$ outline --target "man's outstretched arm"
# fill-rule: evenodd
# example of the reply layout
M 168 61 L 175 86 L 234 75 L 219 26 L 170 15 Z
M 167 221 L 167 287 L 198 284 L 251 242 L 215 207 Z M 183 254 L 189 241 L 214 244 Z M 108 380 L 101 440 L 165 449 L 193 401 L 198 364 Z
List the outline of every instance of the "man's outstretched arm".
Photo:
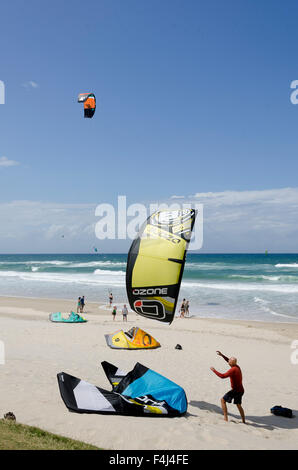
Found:
M 216 351 L 219 356 L 221 356 L 227 363 L 229 360 L 229 358 L 227 357 L 219 351 Z
M 230 369 L 225 373 L 221 373 L 217 371 L 214 367 L 210 367 L 211 371 L 212 371 L 219 377 L 225 379 L 223 378 L 227 378 L 230 377 L 232 374 L 232 370 Z

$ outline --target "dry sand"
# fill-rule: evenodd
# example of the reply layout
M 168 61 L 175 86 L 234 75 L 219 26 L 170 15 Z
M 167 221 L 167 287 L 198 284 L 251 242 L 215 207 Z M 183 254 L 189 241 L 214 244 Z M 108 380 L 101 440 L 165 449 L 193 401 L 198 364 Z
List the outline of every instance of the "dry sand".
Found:
M 93 444 L 103 448 L 119 450 L 128 449 L 298 449 L 298 407 L 297 403 L 298 381 L 298 365 L 291 364 L 291 342 L 298 339 L 298 324 L 249 322 L 188 318 L 184 319 L 176 318 L 170 326 L 138 316 L 134 313 L 129 314 L 127 323 L 122 323 L 122 316 L 118 314 L 114 323 L 109 310 L 87 302 L 85 314 L 88 324 L 53 324 L 48 319 L 49 312 L 60 311 L 67 313 L 76 308 L 75 302 L 47 299 L 2 298 L 0 300 L 0 339 L 5 345 L 5 364 L 0 366 L 0 418 L 6 411 L 13 411 L 19 422 L 40 427 L 46 430 Z M 137 361 L 153 369 L 179 384 L 185 389 L 189 404 L 187 414 L 180 418 L 153 418 L 69 413 L 59 394 L 56 373 L 64 371 L 108 390 L 110 386 L 100 365 L 103 360 L 109 361 L 124 370 L 130 371 Z M 224 422 L 220 406 L 220 398 L 230 387 L 229 379 L 222 380 L 210 371 L 210 365 L 222 372 L 227 370 L 227 364 L 216 353 L 217 349 L 229 356 L 235 355 L 242 369 L 245 392 L 243 405 L 247 418 L 247 424 L 242 424 L 235 405 L 228 405 L 229 423 Z M 139 326 L 151 333 L 161 344 L 161 348 L 150 351 L 120 351 L 109 349 L 103 335 L 123 328 L 126 330 L 133 326 Z M 276 417 L 269 412 L 273 405 L 282 405 L 293 409 L 295 417 L 291 419 Z M 175 350 L 176 343 L 182 344 L 183 350 Z

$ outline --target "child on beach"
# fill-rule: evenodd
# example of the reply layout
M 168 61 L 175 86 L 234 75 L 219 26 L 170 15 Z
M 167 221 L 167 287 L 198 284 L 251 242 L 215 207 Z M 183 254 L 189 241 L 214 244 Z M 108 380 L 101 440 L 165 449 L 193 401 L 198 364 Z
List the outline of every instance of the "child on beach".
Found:
M 112 312 L 113 320 L 114 322 L 117 312 L 117 308 L 118 307 L 114 306 Z
M 81 309 L 81 297 L 78 298 L 77 307 L 77 313 L 80 313 Z
M 233 399 L 240 413 L 243 423 L 245 423 L 245 416 L 244 411 L 241 405 L 242 401 L 242 397 L 244 393 L 244 389 L 242 383 L 242 373 L 240 368 L 237 364 L 237 359 L 234 357 L 229 358 L 224 355 L 219 351 L 216 353 L 223 358 L 229 364 L 231 368 L 224 374 L 216 371 L 214 367 L 210 368 L 215 374 L 221 378 L 226 378 L 230 377 L 231 385 L 231 390 L 226 393 L 221 399 L 221 404 L 224 416 L 224 420 L 228 422 L 228 418 L 227 407 L 226 402 L 231 403 Z

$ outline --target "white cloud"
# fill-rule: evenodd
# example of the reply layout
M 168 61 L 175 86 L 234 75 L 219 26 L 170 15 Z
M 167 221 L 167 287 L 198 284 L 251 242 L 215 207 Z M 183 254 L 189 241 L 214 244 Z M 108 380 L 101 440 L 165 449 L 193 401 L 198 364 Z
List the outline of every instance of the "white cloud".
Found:
M 37 82 L 30 80 L 32 81 L 28 81 L 24 83 L 23 84 L 22 86 L 26 88 L 38 88 L 39 86 Z
M 256 203 L 257 204 L 263 203 L 270 204 L 286 203 L 286 202 L 298 204 L 298 188 L 281 188 L 283 189 L 278 189 L 251 191 L 229 191 L 219 192 L 197 193 L 189 198 L 199 200 L 204 203 L 205 201 L 209 204 L 219 206 L 226 205 L 241 205 L 249 203 L 250 204 Z
M 175 201 L 175 204 L 192 203 L 203 203 L 204 209 L 204 235 L 203 252 L 263 252 L 267 249 L 271 252 L 298 252 L 298 188 L 284 188 L 260 191 L 231 191 L 200 193 Z M 128 252 L 131 240 L 97 240 L 95 236 L 95 224 L 99 221 L 95 214 L 96 204 L 69 204 L 32 201 L 14 201 L 7 203 L 0 203 L 0 242 L 1 252 L 88 252 L 95 243 L 102 252 Z M 170 198 L 166 201 L 160 201 L 171 205 L 174 201 Z M 146 202 L 146 208 L 154 201 Z
M 0 219 L 2 219 L 0 226 L 0 240 L 1 252 L 86 252 L 96 242 L 95 233 L 95 224 L 98 220 L 94 217 L 96 204 L 74 204 L 50 203 L 35 201 L 13 201 L 6 203 L 0 203 Z
M 204 239 L 203 250 L 207 252 L 260 252 L 266 249 L 277 252 L 298 252 L 298 188 L 284 188 L 278 189 L 251 191 L 232 191 L 197 193 L 184 199 L 179 203 L 202 203 L 204 207 Z
M 3 156 L 4 157 L 0 157 L 0 167 L 8 167 L 15 166 L 19 165 L 19 162 L 13 160 L 9 160 L 7 157 Z

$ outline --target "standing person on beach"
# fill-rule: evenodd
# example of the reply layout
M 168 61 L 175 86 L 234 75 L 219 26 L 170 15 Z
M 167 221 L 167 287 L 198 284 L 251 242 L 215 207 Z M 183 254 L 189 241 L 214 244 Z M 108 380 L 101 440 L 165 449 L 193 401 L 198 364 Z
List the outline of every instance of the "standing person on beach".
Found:
M 109 302 L 110 308 L 112 305 L 113 300 L 113 296 L 112 292 L 110 292 L 109 297 Z
M 180 318 L 184 318 L 185 316 L 185 305 L 186 299 L 184 298 L 181 305 L 180 310 Z
M 127 318 L 128 310 L 126 305 L 125 303 L 122 310 L 123 320 L 124 321 L 128 322 L 127 321 Z
M 112 312 L 113 320 L 114 322 L 117 312 L 117 308 L 118 307 L 114 306 Z
M 77 312 L 78 314 L 81 310 L 81 297 L 79 297 L 77 303 Z
M 85 299 L 83 295 L 81 298 L 81 308 L 80 312 L 83 313 L 83 311 L 85 304 Z
M 185 315 L 188 316 L 189 316 L 189 301 L 188 299 L 185 303 Z
M 224 420 L 228 422 L 228 418 L 227 407 L 226 402 L 231 403 L 233 399 L 235 404 L 236 404 L 241 416 L 243 424 L 245 421 L 245 416 L 244 411 L 241 405 L 242 401 L 242 397 L 244 393 L 244 389 L 242 383 L 242 373 L 240 368 L 237 364 L 237 359 L 234 357 L 229 358 L 224 355 L 219 351 L 216 353 L 223 358 L 229 364 L 231 368 L 225 373 L 220 373 L 213 367 L 210 368 L 218 377 L 223 378 L 230 378 L 231 386 L 231 390 L 226 393 L 221 399 L 221 404 L 224 416 Z

